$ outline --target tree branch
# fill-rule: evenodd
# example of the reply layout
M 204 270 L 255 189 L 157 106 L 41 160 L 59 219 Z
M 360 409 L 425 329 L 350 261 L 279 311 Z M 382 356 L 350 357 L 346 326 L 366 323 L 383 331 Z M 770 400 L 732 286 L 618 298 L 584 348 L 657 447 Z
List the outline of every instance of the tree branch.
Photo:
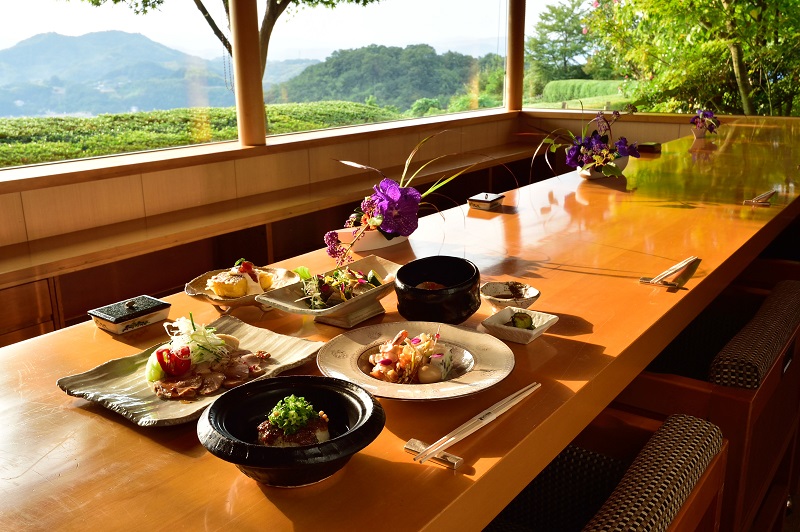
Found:
M 231 57 L 232 55 L 232 47 L 230 42 L 225 35 L 220 29 L 204 5 L 202 0 L 193 0 L 196 6 L 203 16 L 215 35 L 220 41 Z M 226 15 L 228 14 L 227 1 L 222 0 L 226 9 Z

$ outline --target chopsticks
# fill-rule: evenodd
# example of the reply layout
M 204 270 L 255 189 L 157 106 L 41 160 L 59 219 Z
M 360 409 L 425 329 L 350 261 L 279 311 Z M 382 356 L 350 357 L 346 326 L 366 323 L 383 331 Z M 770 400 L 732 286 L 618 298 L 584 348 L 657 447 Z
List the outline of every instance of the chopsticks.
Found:
M 515 405 L 521 401 L 542 385 L 534 382 L 514 393 L 483 411 L 441 438 L 431 445 L 414 456 L 414 460 L 422 463 L 447 448 L 470 435 L 474 432 L 488 424 Z
M 762 206 L 770 206 L 770 198 L 778 192 L 775 190 L 771 190 L 756 196 L 752 199 L 743 201 L 743 205 Z
M 639 279 L 639 283 L 669 286 L 676 286 L 676 284 L 663 281 L 668 277 L 674 275 L 690 265 L 699 258 L 695 256 L 691 256 L 672 266 L 666 270 L 652 278 L 642 277 Z

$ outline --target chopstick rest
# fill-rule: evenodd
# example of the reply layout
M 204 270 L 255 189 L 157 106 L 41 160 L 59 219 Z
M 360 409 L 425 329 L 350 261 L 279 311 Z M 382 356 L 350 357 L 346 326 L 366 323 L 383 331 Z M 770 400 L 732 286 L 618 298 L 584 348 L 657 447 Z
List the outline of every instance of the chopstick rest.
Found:
M 763 206 L 767 207 L 771 206 L 770 200 L 777 192 L 776 190 L 772 190 L 759 195 L 758 195 L 751 199 L 743 201 L 743 205 L 759 206 Z
M 695 256 L 690 256 L 652 278 L 644 277 L 639 278 L 639 282 L 643 284 L 649 284 L 668 287 L 678 287 L 683 286 L 688 279 L 696 270 L 700 260 Z M 688 275 L 680 275 L 681 282 L 674 281 L 670 282 L 664 279 L 676 275 L 682 271 L 686 273 L 690 271 Z
M 515 405 L 541 386 L 541 384 L 535 382 L 528 385 L 481 412 L 463 424 L 441 438 L 417 454 L 414 458 L 415 461 L 423 462 L 454 444 L 470 435 L 474 432 L 488 424 Z
M 458 468 L 463 462 L 463 458 L 443 451 L 429 458 L 434 462 L 454 470 Z M 428 444 L 417 439 L 412 438 L 405 444 L 404 449 L 407 452 L 416 455 L 428 448 Z

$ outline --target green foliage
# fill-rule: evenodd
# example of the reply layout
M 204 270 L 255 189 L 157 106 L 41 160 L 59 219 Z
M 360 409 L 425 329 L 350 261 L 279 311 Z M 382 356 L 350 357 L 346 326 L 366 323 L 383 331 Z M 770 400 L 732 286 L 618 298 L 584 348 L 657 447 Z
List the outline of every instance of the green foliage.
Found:
M 529 86 L 533 94 L 540 94 L 545 85 L 552 80 L 586 78 L 583 68 L 584 57 L 588 55 L 589 47 L 589 40 L 583 32 L 582 19 L 585 13 L 585 0 L 563 0 L 563 2 L 555 5 L 549 5 L 541 14 L 534 30 L 534 34 L 527 39 L 525 47 L 526 59 L 529 66 Z
M 16 118 L 0 119 L 0 167 L 7 167 L 106 155 L 237 139 L 236 113 L 234 108 L 193 108 L 141 113 L 109 114 L 91 118 L 62 117 L 56 118 Z M 307 104 L 284 104 L 267 106 L 270 132 L 274 134 L 295 132 L 400 119 L 401 115 L 396 110 L 349 102 L 333 102 L 329 101 Z
M 594 80 L 572 79 L 570 80 L 562 80 L 552 81 L 545 86 L 542 96 L 542 101 L 547 102 L 559 102 L 601 96 L 622 94 L 625 83 L 623 80 Z
M 640 98 L 646 109 L 691 112 L 700 107 L 714 108 L 717 112 L 774 115 L 792 115 L 800 93 L 800 3 L 795 0 L 736 0 L 629 0 L 625 1 L 599 0 L 585 22 L 596 48 L 596 56 L 639 81 Z

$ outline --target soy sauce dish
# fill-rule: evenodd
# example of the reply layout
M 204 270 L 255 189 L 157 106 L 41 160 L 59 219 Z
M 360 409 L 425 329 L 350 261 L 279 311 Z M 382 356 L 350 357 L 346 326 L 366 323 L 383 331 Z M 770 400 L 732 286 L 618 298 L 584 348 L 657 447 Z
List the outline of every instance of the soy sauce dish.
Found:
M 479 289 L 480 283 L 480 271 L 470 260 L 449 256 L 432 256 L 411 261 L 397 271 L 395 279 L 395 287 L 398 303 L 398 313 L 409 321 L 432 321 L 453 324 L 461 324 L 477 311 L 481 304 Z
M 315 483 L 331 476 L 343 467 L 353 455 L 375 440 L 385 426 L 385 413 L 380 404 L 371 394 L 359 386 L 340 379 L 316 376 L 286 376 L 253 381 L 230 390 L 219 397 L 204 411 L 198 422 L 197 432 L 201 444 L 212 454 L 235 465 L 246 475 L 263 484 L 280 487 L 297 487 Z M 292 394 L 306 399 L 317 411 L 323 410 L 329 419 L 330 440 L 317 444 L 292 447 L 270 447 L 259 443 L 257 429 L 278 401 Z

